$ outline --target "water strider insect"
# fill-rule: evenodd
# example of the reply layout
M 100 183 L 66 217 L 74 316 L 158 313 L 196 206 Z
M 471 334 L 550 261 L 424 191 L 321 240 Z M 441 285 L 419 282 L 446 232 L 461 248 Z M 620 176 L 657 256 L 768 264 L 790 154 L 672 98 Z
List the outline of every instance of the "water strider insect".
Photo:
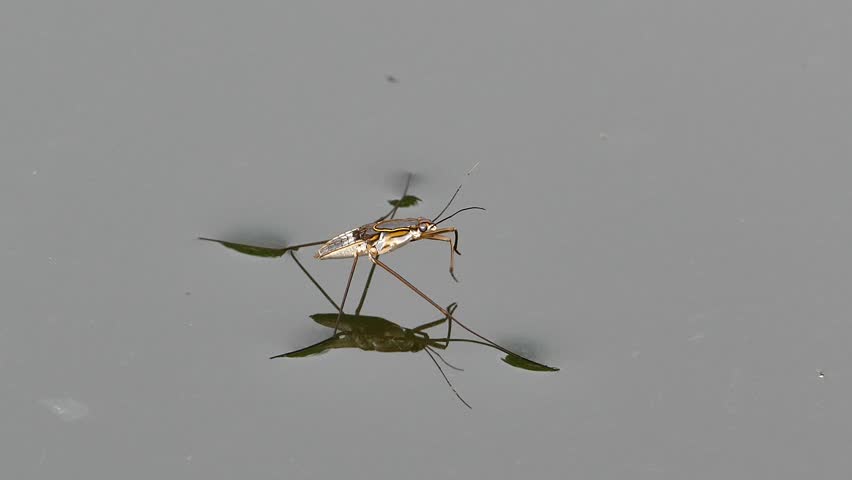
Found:
M 315 256 L 320 259 L 343 258 L 352 258 L 353 262 L 347 281 L 340 307 L 338 307 L 338 320 L 335 327 L 335 335 L 343 314 L 343 309 L 349 290 L 359 256 L 367 256 L 373 264 L 367 283 L 369 284 L 375 265 L 382 268 L 424 299 L 444 315 L 448 321 L 453 322 L 476 337 L 508 355 L 506 362 L 524 363 L 526 369 L 546 371 L 558 370 L 523 357 L 479 334 L 454 317 L 452 313 L 438 304 L 402 276 L 379 259 L 380 255 L 396 250 L 409 243 L 422 239 L 429 239 L 449 242 L 450 249 L 450 272 L 454 279 L 454 254 L 458 254 L 458 231 L 453 227 L 437 228 L 439 224 L 466 210 L 478 209 L 485 210 L 481 207 L 469 207 L 461 209 L 443 219 L 439 218 L 450 206 L 462 187 L 460 186 L 433 221 L 422 217 L 401 219 L 393 219 L 396 212 L 406 199 L 414 198 L 407 195 L 411 175 L 409 175 L 404 192 L 399 201 L 392 202 L 393 208 L 388 214 L 371 223 L 343 233 L 331 239 L 279 248 L 267 248 L 200 237 L 203 240 L 212 241 L 245 254 L 267 257 L 280 257 L 289 251 L 290 253 L 303 247 L 322 245 Z M 366 295 L 366 287 L 359 305 L 355 312 L 358 316 Z M 455 242 L 442 234 L 451 232 L 455 234 Z
M 372 256 L 382 255 L 396 250 L 409 243 L 423 239 L 448 242 L 450 249 L 450 274 L 454 280 L 458 281 L 454 273 L 454 254 L 461 254 L 458 250 L 458 230 L 454 227 L 437 228 L 439 224 L 451 218 L 462 211 L 473 210 L 486 210 L 477 206 L 463 208 L 441 220 L 439 216 L 444 213 L 460 190 L 460 185 L 449 202 L 433 221 L 424 217 L 393 219 L 382 219 L 342 233 L 325 242 L 320 248 L 314 257 L 320 259 L 350 258 L 367 255 Z M 455 237 L 454 241 L 443 234 L 452 232 Z
M 314 257 L 321 260 L 344 258 L 352 258 L 353 260 L 340 308 L 340 315 L 342 315 L 352 278 L 360 256 L 368 256 L 373 263 L 388 269 L 385 265 L 378 260 L 379 256 L 396 250 L 410 243 L 423 239 L 447 242 L 450 248 L 450 264 L 449 271 L 452 278 L 457 281 L 454 272 L 454 255 L 458 253 L 458 230 L 454 227 L 437 228 L 439 224 L 464 211 L 471 210 L 486 210 L 481 207 L 465 207 L 442 219 L 439 218 L 449 207 L 461 189 L 460 185 L 447 204 L 433 220 L 423 217 L 396 219 L 381 219 L 337 235 L 322 245 Z M 453 233 L 456 241 L 442 234 Z M 448 314 L 443 309 L 442 313 Z M 390 272 L 396 276 L 395 272 Z

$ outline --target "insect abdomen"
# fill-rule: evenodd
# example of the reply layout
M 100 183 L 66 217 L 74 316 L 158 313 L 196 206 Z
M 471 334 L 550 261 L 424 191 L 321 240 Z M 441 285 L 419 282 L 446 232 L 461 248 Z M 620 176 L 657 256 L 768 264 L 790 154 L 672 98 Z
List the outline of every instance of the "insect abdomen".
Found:
M 336 236 L 320 247 L 320 248 L 314 257 L 319 259 L 350 258 L 357 255 L 364 255 L 366 252 L 366 245 L 360 238 L 359 233 L 360 229 L 354 229 Z

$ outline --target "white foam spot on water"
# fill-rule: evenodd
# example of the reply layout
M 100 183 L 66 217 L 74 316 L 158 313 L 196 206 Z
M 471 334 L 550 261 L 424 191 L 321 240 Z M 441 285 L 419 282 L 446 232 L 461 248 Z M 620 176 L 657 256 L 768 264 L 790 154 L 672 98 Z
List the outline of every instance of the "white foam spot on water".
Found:
M 44 398 L 39 400 L 39 403 L 45 407 L 62 420 L 68 422 L 74 422 L 88 416 L 89 412 L 89 408 L 84 404 L 69 397 L 58 397 L 56 398 Z

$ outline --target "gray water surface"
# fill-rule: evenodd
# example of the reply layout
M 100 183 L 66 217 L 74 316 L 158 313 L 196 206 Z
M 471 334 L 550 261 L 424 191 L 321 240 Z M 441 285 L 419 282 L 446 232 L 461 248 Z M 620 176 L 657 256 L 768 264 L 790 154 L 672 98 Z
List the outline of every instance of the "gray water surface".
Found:
M 287 478 L 632 478 L 842 478 L 852 470 L 850 341 L 852 90 L 852 7 L 845 3 L 757 2 L 420 2 L 86 2 L 8 2 L 0 10 L 0 198 L 2 319 L 0 323 L 0 459 L 5 478 Z M 426 354 L 337 350 L 318 357 L 269 360 L 270 356 L 302 348 L 330 334 L 308 316 L 333 310 L 290 259 L 257 259 L 196 239 L 198 235 L 273 246 L 320 240 L 378 218 L 399 193 L 407 171 L 415 174 L 411 192 L 424 201 L 404 215 L 434 216 L 463 182 L 455 207 L 482 205 L 488 212 L 465 212 L 449 221 L 460 231 L 457 284 L 447 275 L 448 249 L 442 242 L 418 242 L 382 258 L 443 306 L 458 301 L 457 317 L 475 330 L 562 371 L 542 374 L 511 368 L 493 350 L 454 344 L 443 355 L 465 371 L 444 370 L 472 410 L 459 403 Z M 411 328 L 441 315 L 386 273 L 377 271 L 363 311 Z M 334 298 L 341 297 L 350 262 L 314 260 L 308 248 L 299 257 Z M 352 290 L 359 294 L 370 264 L 362 260 Z

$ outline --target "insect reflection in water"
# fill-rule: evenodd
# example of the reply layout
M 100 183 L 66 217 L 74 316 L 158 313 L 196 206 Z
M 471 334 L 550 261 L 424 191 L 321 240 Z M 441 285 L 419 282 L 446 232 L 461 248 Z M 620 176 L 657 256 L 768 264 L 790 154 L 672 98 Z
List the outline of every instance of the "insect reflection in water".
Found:
M 270 358 L 299 358 L 326 352 L 331 349 L 356 348 L 367 351 L 390 352 L 414 352 L 425 351 L 437 368 L 447 384 L 466 407 L 472 408 L 460 395 L 439 364 L 436 357 L 447 366 L 458 371 L 463 370 L 446 361 L 435 349 L 446 350 L 450 343 L 468 343 L 487 347 L 507 354 L 501 359 L 506 363 L 517 368 L 532 371 L 558 371 L 558 368 L 547 366 L 514 353 L 492 343 L 466 338 L 452 338 L 452 322 L 446 317 L 409 329 L 381 317 L 340 313 L 338 306 L 298 259 L 294 252 L 290 251 L 290 255 L 306 276 L 311 281 L 338 313 L 320 313 L 309 316 L 317 323 L 329 328 L 339 327 L 329 338 L 306 347 Z M 425 331 L 447 322 L 446 336 L 441 338 L 431 338 Z M 455 311 L 458 304 L 452 303 L 445 309 L 452 315 Z M 369 285 L 369 280 L 362 295 L 366 295 Z
M 319 313 L 309 316 L 317 323 L 329 328 L 337 327 L 336 331 L 331 337 L 304 348 L 271 357 L 271 359 L 282 358 L 297 358 L 324 353 L 332 349 L 356 348 L 366 351 L 391 352 L 414 352 L 425 351 L 437 367 L 443 378 L 461 402 L 469 408 L 471 408 L 454 387 L 437 361 L 436 357 L 449 367 L 461 371 L 461 369 L 452 365 L 443 358 L 435 349 L 446 349 L 451 341 L 451 322 L 447 323 L 448 327 L 447 336 L 443 338 L 431 338 L 425 331 L 448 321 L 445 317 L 410 329 L 380 317 L 361 315 L 360 316 L 345 314 L 340 318 L 337 313 Z M 454 303 L 446 308 L 452 313 L 458 306 Z

